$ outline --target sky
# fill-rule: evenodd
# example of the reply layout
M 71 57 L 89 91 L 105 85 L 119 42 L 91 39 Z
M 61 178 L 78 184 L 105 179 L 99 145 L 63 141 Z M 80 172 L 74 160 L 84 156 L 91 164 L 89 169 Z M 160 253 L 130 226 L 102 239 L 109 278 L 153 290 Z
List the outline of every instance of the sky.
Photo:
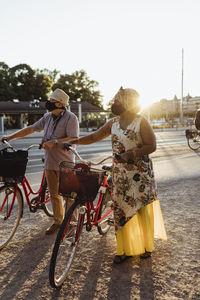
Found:
M 96 80 L 99 84 L 98 88 L 103 96 L 104 104 L 108 103 L 113 97 L 121 86 L 136 89 L 141 96 L 141 103 L 143 107 L 161 99 L 172 99 L 175 95 L 181 98 L 182 71 L 183 68 L 183 95 L 200 96 L 200 82 L 199 78 L 200 66 L 200 40 L 199 36 L 200 22 L 200 0 L 55 0 L 0 0 L 1 13 L 0 22 L 0 61 L 5 62 L 10 68 L 23 62 L 29 65 L 34 69 L 42 69 L 57 70 L 64 74 L 70 74 L 78 70 L 85 70 L 91 80 Z M 184 53 L 182 60 L 182 48 Z

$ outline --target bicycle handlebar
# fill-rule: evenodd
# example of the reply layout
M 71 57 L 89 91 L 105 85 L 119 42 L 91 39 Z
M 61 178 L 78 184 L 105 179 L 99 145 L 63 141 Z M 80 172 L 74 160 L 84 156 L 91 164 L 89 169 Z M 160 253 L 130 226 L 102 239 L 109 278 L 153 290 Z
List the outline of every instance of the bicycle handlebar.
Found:
M 64 149 L 72 151 L 74 154 L 78 159 L 80 161 L 85 164 L 90 165 L 88 166 L 93 165 L 99 165 L 103 163 L 105 161 L 111 158 L 113 158 L 113 156 L 112 155 L 107 157 L 100 161 L 96 163 L 95 162 L 87 161 L 86 161 L 80 157 L 80 156 L 76 150 L 77 149 L 74 149 L 71 145 L 67 143 L 63 143 L 63 145 Z
M 96 166 L 101 164 L 105 161 L 111 158 L 112 158 L 113 160 L 114 156 L 109 156 L 98 162 L 97 163 L 89 161 L 85 161 L 78 153 L 70 144 L 64 143 L 63 144 L 64 149 L 72 151 L 75 156 L 77 157 L 79 161 L 89 166 L 92 165 L 96 165 Z M 33 148 L 36 148 L 41 149 L 42 147 L 42 145 L 40 144 L 33 144 L 28 147 L 27 150 L 28 151 Z M 16 151 L 6 139 L 4 139 L 3 138 L 2 143 L 5 144 L 14 151 Z M 116 154 L 115 157 L 116 159 Z
M 27 151 L 28 151 L 33 148 L 36 148 L 41 149 L 42 148 L 42 144 L 32 144 L 34 145 L 30 145 L 27 149 Z M 5 139 L 4 140 L 3 138 L 2 143 L 7 145 L 8 147 L 9 148 L 10 148 L 14 151 L 16 151 L 10 143 Z

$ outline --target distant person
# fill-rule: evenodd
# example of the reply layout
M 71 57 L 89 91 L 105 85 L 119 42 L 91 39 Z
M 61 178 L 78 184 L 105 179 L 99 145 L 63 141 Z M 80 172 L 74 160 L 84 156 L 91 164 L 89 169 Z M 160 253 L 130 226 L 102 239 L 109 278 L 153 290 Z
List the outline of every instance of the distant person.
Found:
M 114 259 L 114 263 L 119 264 L 123 262 L 134 255 L 141 255 L 141 259 L 151 257 L 151 253 L 154 249 L 154 237 L 161 238 L 165 240 L 167 239 L 161 211 L 159 201 L 156 194 L 155 183 L 152 161 L 148 155 L 156 150 L 156 139 L 153 131 L 147 120 L 138 113 L 140 109 L 139 102 L 139 95 L 134 89 L 123 89 L 122 86 L 116 95 L 115 95 L 111 109 L 113 114 L 117 115 L 98 130 L 93 133 L 70 142 L 70 144 L 90 144 L 101 140 L 111 135 L 112 137 L 112 148 L 113 154 L 117 157 L 113 162 L 113 198 L 114 218 L 117 242 L 117 253 Z
M 200 110 L 199 108 L 196 112 L 195 117 L 195 121 L 194 119 L 195 126 L 197 130 L 200 130 Z
M 44 131 L 42 142 L 42 146 L 45 150 L 45 174 L 51 198 L 54 216 L 54 223 L 46 230 L 46 234 L 52 234 L 59 228 L 63 220 L 64 212 L 62 198 L 58 193 L 59 185 L 59 163 L 62 161 L 74 162 L 74 153 L 64 151 L 61 143 L 67 142 L 78 137 L 79 135 L 79 126 L 77 118 L 73 113 L 67 110 L 67 107 L 69 103 L 69 97 L 62 89 L 56 89 L 49 97 L 49 99 L 46 103 L 46 107 L 49 112 L 44 114 L 42 118 L 33 124 L 10 135 L 1 137 L 1 142 L 3 138 L 9 141 L 15 139 L 22 138 L 35 132 L 36 131 Z

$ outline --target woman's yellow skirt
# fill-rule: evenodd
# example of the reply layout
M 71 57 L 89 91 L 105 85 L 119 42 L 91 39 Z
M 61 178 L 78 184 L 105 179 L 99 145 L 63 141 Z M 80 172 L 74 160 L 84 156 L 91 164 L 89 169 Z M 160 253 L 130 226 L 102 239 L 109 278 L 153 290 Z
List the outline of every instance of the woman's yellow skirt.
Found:
M 135 216 L 131 219 L 124 225 L 122 229 L 117 232 L 117 255 L 122 255 L 124 254 L 128 256 L 138 255 L 142 254 L 146 251 L 152 252 L 154 249 L 154 238 L 158 238 L 162 239 L 166 241 L 167 239 L 163 218 L 160 206 L 159 200 L 156 200 L 150 204 L 139 209 Z

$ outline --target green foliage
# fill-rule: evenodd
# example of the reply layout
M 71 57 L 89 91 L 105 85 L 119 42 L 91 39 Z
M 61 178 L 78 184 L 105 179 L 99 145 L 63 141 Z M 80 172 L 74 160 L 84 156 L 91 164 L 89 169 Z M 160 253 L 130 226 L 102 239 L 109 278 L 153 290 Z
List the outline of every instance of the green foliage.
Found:
M 52 80 L 46 75 L 35 71 L 29 66 L 26 64 L 21 64 L 11 68 L 12 82 L 13 89 L 15 93 L 17 99 L 21 101 L 30 101 L 36 99 L 43 101 L 47 100 L 47 94 L 50 92 L 52 84 Z
M 48 94 L 50 94 L 51 89 L 52 85 L 52 81 L 49 76 L 48 76 L 44 74 L 38 74 L 35 76 L 35 80 L 34 95 L 35 99 L 39 99 L 40 101 L 44 101 L 48 100 Z
M 34 71 L 31 67 L 26 64 L 19 64 L 10 69 L 10 71 L 12 79 L 12 87 L 15 93 L 17 99 L 21 101 L 29 101 L 34 99 L 34 85 L 35 87 L 34 80 Z
M 35 70 L 36 74 L 41 74 L 39 75 L 43 74 L 41 75 L 45 74 L 46 75 L 51 79 L 53 85 L 54 82 L 55 84 L 58 74 L 60 74 L 60 71 L 59 71 L 55 69 L 52 71 L 45 68 L 45 69 L 40 70 L 38 69 Z
M 0 62 L 0 101 L 8 101 L 13 99 L 14 97 L 15 99 L 15 94 L 12 87 L 12 80 L 9 67 L 8 66 L 8 65 L 3 62 Z
M 102 96 L 97 88 L 98 86 L 98 82 L 90 79 L 85 71 L 81 70 L 75 72 L 70 75 L 68 74 L 63 75 L 61 74 L 57 81 L 57 78 L 60 72 L 55 69 L 51 71 L 47 69 L 39 70 L 40 69 L 33 70 L 29 65 L 25 64 L 20 64 L 15 66 L 11 68 L 3 62 L 0 62 L 0 101 L 7 101 L 17 99 L 20 101 L 30 101 L 36 99 L 43 101 L 47 100 L 50 92 L 56 88 L 60 88 L 64 90 L 70 97 L 70 101 L 86 101 L 92 104 L 102 108 Z
M 38 71 L 33 70 L 29 65 L 25 64 L 20 64 L 10 68 L 4 63 L 0 61 L 0 101 L 7 101 L 15 99 L 15 98 L 21 101 L 30 101 L 36 99 L 43 101 L 47 100 L 49 94 L 53 83 L 53 80 L 49 76 Z M 56 74 L 55 69 L 51 74 Z
M 70 97 L 70 101 L 75 101 L 79 100 L 82 101 L 86 101 L 90 103 L 99 107 L 102 107 L 102 97 L 99 90 L 95 90 L 98 86 L 98 82 L 89 79 L 89 78 L 84 70 L 80 70 L 75 72 L 70 75 L 69 74 L 61 75 L 57 82 L 53 85 L 53 91 L 57 88 L 63 89 L 69 96 Z

